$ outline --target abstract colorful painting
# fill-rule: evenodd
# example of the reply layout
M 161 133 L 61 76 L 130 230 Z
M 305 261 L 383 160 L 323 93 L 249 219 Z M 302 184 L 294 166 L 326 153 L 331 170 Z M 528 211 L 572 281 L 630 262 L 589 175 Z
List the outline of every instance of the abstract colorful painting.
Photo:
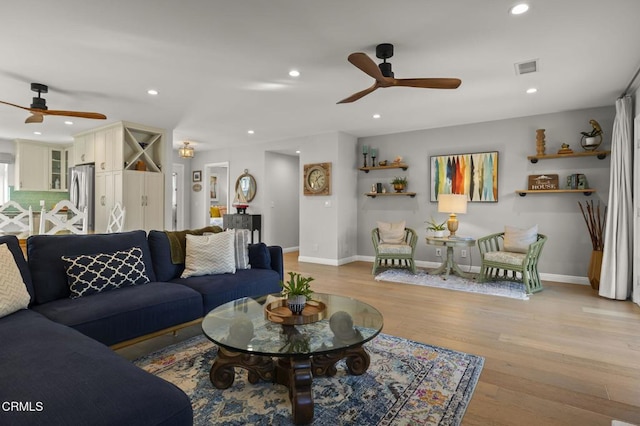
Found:
M 430 156 L 430 189 L 431 195 L 429 199 L 433 202 L 438 201 L 438 194 L 467 194 L 469 202 L 498 202 L 498 151 L 488 152 L 434 156 Z

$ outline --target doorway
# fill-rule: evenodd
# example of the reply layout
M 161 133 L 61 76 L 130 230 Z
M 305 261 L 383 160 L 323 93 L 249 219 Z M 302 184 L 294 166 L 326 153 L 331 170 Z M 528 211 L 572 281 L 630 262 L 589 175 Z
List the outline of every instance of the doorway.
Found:
M 222 227 L 222 218 L 211 218 L 211 207 L 219 207 L 223 208 L 222 212 L 228 211 L 229 207 L 229 162 L 221 162 L 219 163 L 209 163 L 204 165 L 203 188 L 203 194 L 205 198 L 203 216 L 204 214 L 204 226 L 216 225 Z
M 171 212 L 172 216 L 171 221 L 171 227 L 173 231 L 185 229 L 184 216 L 184 165 L 182 164 L 173 164 L 171 177 L 172 179 L 172 189 Z

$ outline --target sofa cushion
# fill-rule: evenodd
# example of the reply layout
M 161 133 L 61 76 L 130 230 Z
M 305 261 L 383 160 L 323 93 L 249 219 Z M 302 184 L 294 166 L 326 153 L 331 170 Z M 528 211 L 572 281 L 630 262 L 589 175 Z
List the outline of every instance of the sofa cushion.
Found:
M 28 307 L 30 300 L 30 296 L 23 281 L 20 271 L 12 253 L 5 242 L 0 245 L 0 318 L 20 310 Z
M 252 268 L 267 269 L 271 269 L 271 260 L 272 262 L 270 251 L 268 247 L 265 243 L 257 243 L 249 245 L 248 249 L 250 262 Z
M 526 253 L 530 245 L 537 241 L 538 230 L 538 226 L 535 225 L 527 229 L 523 229 L 511 226 L 505 226 L 504 239 L 504 251 Z
M 383 243 L 397 244 L 403 242 L 405 238 L 405 221 L 400 221 L 402 222 L 395 223 L 377 222 L 380 239 Z
M 29 268 L 24 256 L 22 249 L 16 236 L 10 235 L 12 236 L 0 236 L 0 244 L 6 243 L 8 249 L 10 250 L 19 269 L 24 283 L 30 295 L 30 302 L 33 302 L 34 298 L 34 292 L 31 275 Z
M 170 281 L 171 279 L 179 277 L 184 269 L 184 264 L 173 264 L 169 240 L 165 232 L 155 230 L 151 230 L 148 235 L 148 242 L 151 254 L 153 264 L 154 272 L 158 281 Z
M 185 268 L 181 275 L 181 278 L 187 278 L 191 276 L 197 276 L 215 274 L 236 273 L 234 244 L 235 242 L 235 230 L 229 230 L 224 232 L 200 236 L 192 235 L 186 235 L 186 249 Z
M 64 263 L 61 256 L 71 256 L 89 253 L 106 253 L 129 249 L 133 247 L 141 247 L 143 254 L 143 259 L 148 277 L 152 281 L 156 281 L 145 231 L 140 230 L 128 232 L 109 234 L 73 235 L 33 235 L 27 241 L 27 248 L 29 269 L 32 277 L 36 304 L 42 304 L 55 300 L 68 298 L 70 294 Z
M 54 321 L 71 327 L 107 345 L 111 345 L 194 320 L 202 317 L 202 296 L 191 289 L 171 283 L 151 282 L 141 286 L 131 286 L 75 299 L 66 298 L 39 305 L 34 305 L 33 309 Z
M 133 247 L 128 250 L 117 251 L 112 253 L 104 253 L 70 256 L 62 256 L 67 274 L 71 298 L 76 298 L 115 289 L 126 286 L 145 284 L 149 282 L 142 256 L 142 250 L 138 247 Z
M 271 269 L 261 269 L 252 267 L 251 269 L 241 270 L 237 270 L 235 274 L 229 274 L 196 276 L 188 278 L 177 278 L 170 281 L 176 283 L 184 285 L 199 292 L 202 296 L 203 306 L 203 311 L 205 314 L 214 308 L 224 303 L 243 297 L 255 296 L 273 293 L 278 293 L 281 289 L 279 283 L 281 277 L 278 272 Z
M 1 423 L 7 425 L 192 425 L 193 413 L 189 398 L 174 385 L 144 371 L 110 349 L 68 327 L 53 322 L 31 310 L 21 310 L 0 320 L 0 384 L 0 401 L 13 401 L 30 402 L 34 410 L 28 412 L 3 410 L 0 414 Z

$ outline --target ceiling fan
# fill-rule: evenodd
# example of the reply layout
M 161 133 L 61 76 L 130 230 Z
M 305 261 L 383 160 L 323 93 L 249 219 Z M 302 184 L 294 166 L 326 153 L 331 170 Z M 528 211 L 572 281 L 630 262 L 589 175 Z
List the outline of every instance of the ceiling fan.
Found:
M 92 112 L 64 111 L 65 110 L 49 110 L 46 104 L 46 99 L 41 97 L 41 93 L 48 93 L 48 86 L 40 83 L 31 83 L 31 90 L 38 93 L 38 97 L 33 97 L 33 102 L 30 107 L 25 107 L 4 101 L 0 101 L 0 103 L 23 109 L 31 112 L 32 115 L 25 120 L 25 123 L 42 123 L 45 115 L 51 115 L 97 119 L 106 119 L 107 117 L 103 114 Z
M 376 58 L 383 59 L 383 63 L 376 65 L 374 61 L 364 53 L 361 52 L 349 54 L 348 61 L 367 74 L 375 79 L 374 84 L 368 88 L 352 95 L 338 102 L 338 104 L 343 103 L 351 103 L 380 88 L 384 88 L 396 86 L 421 88 L 442 89 L 457 89 L 460 85 L 462 80 L 455 78 L 424 78 L 396 79 L 392 70 L 392 64 L 385 61 L 393 56 L 394 48 L 392 44 L 384 43 L 376 46 Z

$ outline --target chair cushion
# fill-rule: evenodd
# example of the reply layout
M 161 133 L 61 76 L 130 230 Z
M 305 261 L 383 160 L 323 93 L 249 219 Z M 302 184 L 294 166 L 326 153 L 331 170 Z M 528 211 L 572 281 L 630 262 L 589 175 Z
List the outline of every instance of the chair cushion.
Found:
M 484 260 L 487 261 L 502 263 L 518 266 L 522 265 L 526 256 L 525 253 L 512 252 L 506 251 L 496 251 L 492 252 L 488 252 L 484 254 Z
M 382 243 L 378 245 L 378 254 L 411 254 L 413 248 L 408 244 L 404 243 L 400 244 L 394 244 Z
M 505 226 L 504 241 L 504 250 L 512 252 L 527 253 L 529 246 L 537 241 L 538 230 L 538 226 L 534 224 L 531 228 L 523 229 L 511 226 Z
M 395 223 L 377 222 L 377 226 L 379 231 L 380 239 L 383 243 L 398 244 L 403 242 L 405 237 L 405 221 Z

